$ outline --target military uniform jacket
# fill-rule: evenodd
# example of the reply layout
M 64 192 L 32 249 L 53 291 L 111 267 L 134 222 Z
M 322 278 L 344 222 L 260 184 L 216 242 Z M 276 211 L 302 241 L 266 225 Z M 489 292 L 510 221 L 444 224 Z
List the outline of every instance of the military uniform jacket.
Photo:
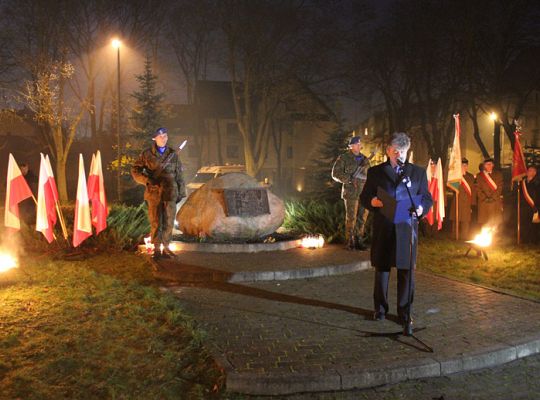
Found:
M 474 176 L 467 171 L 463 178 L 468 184 L 471 190 L 471 196 L 468 195 L 465 188 L 461 184 L 458 199 L 459 208 L 458 209 L 458 217 L 460 222 L 471 222 L 472 205 L 476 205 L 476 186 Z M 456 216 L 455 213 L 455 195 L 451 205 L 451 207 L 449 218 L 450 220 L 454 221 Z
M 480 172 L 476 178 L 478 212 L 478 223 L 483 224 L 488 222 L 493 219 L 498 219 L 502 217 L 501 215 L 503 206 L 502 199 L 501 200 L 503 185 L 503 178 L 501 172 L 497 171 L 494 171 L 490 174 L 497 187 L 494 191 Z
M 139 157 L 132 166 L 131 173 L 135 181 L 146 186 L 144 196 L 145 200 L 154 202 L 165 201 L 173 201 L 178 202 L 186 195 L 181 162 L 177 154 L 172 148 L 167 147 L 162 156 L 158 151 L 155 145 L 150 148 L 143 150 Z
M 342 187 L 341 198 L 347 200 L 357 200 L 359 197 L 366 179 L 367 171 L 370 164 L 368 158 L 360 152 L 361 158 L 358 162 L 352 152 L 353 151 L 347 151 L 338 157 L 333 166 L 332 171 L 332 178 L 336 181 L 342 183 Z M 362 163 L 364 164 L 358 180 L 352 177 L 357 169 Z
M 397 200 L 409 200 L 406 185 L 408 186 L 412 196 L 421 195 L 421 204 L 423 208 L 423 214 L 427 213 L 434 202 L 428 189 L 426 169 L 409 163 L 404 164 L 404 175 L 410 178 L 405 179 L 406 183 L 397 176 L 389 161 L 368 169 L 366 183 L 360 197 L 362 205 L 373 212 L 373 224 L 371 252 L 371 265 L 378 269 L 387 271 L 392 265 L 400 269 L 409 269 L 410 261 L 410 250 L 409 245 L 411 230 L 414 229 L 413 254 L 413 267 L 416 263 L 416 250 L 418 227 L 418 222 L 414 221 L 412 228 L 409 222 L 395 224 L 389 220 L 380 212 L 380 208 L 373 208 L 370 201 L 377 196 L 377 188 L 381 187 Z

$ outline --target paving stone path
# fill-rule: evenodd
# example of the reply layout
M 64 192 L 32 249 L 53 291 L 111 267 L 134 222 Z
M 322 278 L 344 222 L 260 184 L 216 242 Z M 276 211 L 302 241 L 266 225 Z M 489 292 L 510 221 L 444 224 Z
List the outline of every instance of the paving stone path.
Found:
M 209 333 L 207 345 L 227 372 L 227 387 L 229 391 L 251 394 L 281 395 L 295 393 L 349 390 L 383 385 L 421 378 L 443 376 L 472 370 L 499 365 L 540 352 L 540 304 L 475 286 L 418 272 L 414 314 L 417 337 L 431 346 L 435 351 L 429 354 L 416 339 L 391 334 L 400 331 L 395 314 L 383 322 L 370 321 L 373 271 L 369 270 L 349 274 L 315 278 L 250 283 L 202 282 L 167 287 L 178 297 L 185 308 Z M 257 269 L 257 261 L 281 257 L 252 255 L 250 269 Z M 395 274 L 391 278 L 390 301 L 395 313 Z M 243 269 L 237 257 L 236 268 Z M 246 264 L 250 259 L 246 256 L 241 261 Z

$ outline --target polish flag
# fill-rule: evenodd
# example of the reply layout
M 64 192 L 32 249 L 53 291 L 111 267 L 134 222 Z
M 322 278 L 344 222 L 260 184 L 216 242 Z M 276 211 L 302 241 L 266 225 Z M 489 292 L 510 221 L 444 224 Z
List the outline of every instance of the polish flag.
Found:
M 83 157 L 81 153 L 79 156 L 79 176 L 78 181 L 74 223 L 73 232 L 73 246 L 76 247 L 80 245 L 85 239 L 92 235 L 92 231 L 90 210 L 87 186 L 86 181 Z
M 433 225 L 435 218 L 437 221 L 437 229 L 441 231 L 443 221 L 445 217 L 443 172 L 442 169 L 442 160 L 439 158 L 433 173 L 432 170 L 432 162 L 430 159 L 427 167 L 428 189 L 433 199 L 435 209 L 431 208 L 426 217 L 430 225 Z
M 92 214 L 92 224 L 95 228 L 97 235 L 107 227 L 107 218 L 108 212 L 105 191 L 100 151 L 98 150 L 96 154 L 92 156 L 92 160 L 88 180 L 88 195 L 92 205 L 91 216 Z
M 28 198 L 33 196 L 32 192 L 20 170 L 12 154 L 10 152 L 9 156 L 7 176 L 7 183 L 5 203 L 5 214 L 4 225 L 8 228 L 15 230 L 20 230 L 19 203 Z
M 54 240 L 53 229 L 57 221 L 56 206 L 58 200 L 58 193 L 51 165 L 48 158 L 41 154 L 38 191 L 36 226 L 36 230 L 42 233 L 50 244 Z

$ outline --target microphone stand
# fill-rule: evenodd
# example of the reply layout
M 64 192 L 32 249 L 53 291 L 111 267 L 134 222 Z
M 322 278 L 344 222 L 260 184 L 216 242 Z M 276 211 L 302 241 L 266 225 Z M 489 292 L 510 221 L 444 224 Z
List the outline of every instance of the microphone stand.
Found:
M 410 182 L 410 177 L 406 176 L 403 169 L 404 164 L 401 160 L 398 160 L 398 164 L 402 169 L 402 171 L 399 176 L 400 182 L 404 184 L 410 201 L 409 215 L 411 232 L 409 239 L 409 267 L 408 274 L 407 317 L 406 325 L 403 332 L 403 336 L 409 336 L 413 338 L 422 345 L 430 352 L 434 352 L 433 348 L 431 347 L 414 335 L 414 332 L 409 334 L 408 329 L 411 323 L 411 306 L 412 288 L 414 275 L 413 268 L 413 247 L 415 230 L 414 229 L 414 216 L 418 224 L 420 220 L 418 213 L 417 215 L 416 207 L 407 183 Z

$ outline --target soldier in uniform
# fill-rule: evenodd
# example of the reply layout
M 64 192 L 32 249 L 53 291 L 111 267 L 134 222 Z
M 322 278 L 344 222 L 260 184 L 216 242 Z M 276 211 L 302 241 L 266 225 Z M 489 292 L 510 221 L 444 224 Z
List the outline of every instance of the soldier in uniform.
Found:
M 477 176 L 476 180 L 478 211 L 478 223 L 481 228 L 484 225 L 497 226 L 502 223 L 503 207 L 502 194 L 503 178 L 500 171 L 495 171 L 493 159 L 489 158 L 484 161 L 483 165 L 483 169 Z
M 135 181 L 146 186 L 144 197 L 148 205 L 148 215 L 151 228 L 151 240 L 154 245 L 154 259 L 162 258 L 169 258 L 175 255 L 168 248 L 172 236 L 172 232 L 176 211 L 176 205 L 186 194 L 181 162 L 176 152 L 167 145 L 168 136 L 166 128 L 159 128 L 152 135 L 153 145 L 143 151 L 133 165 L 131 171 L 133 177 Z M 159 252 L 162 244 L 163 251 Z
M 360 151 L 362 147 L 359 136 L 353 136 L 348 143 L 349 150 L 338 157 L 333 166 L 332 171 L 332 178 L 336 181 L 342 183 L 342 188 L 341 197 L 344 201 L 346 214 L 345 229 L 345 233 L 347 248 L 351 250 L 365 250 L 366 248 L 363 242 L 365 219 L 367 212 L 364 207 L 360 204 L 359 198 L 365 183 L 369 166 L 369 159 L 364 155 Z
M 472 206 L 476 205 L 476 187 L 474 175 L 468 172 L 468 162 L 467 158 L 462 158 L 462 180 L 460 185 L 460 189 L 458 197 L 458 209 L 459 231 L 459 237 L 462 239 L 469 239 L 470 233 L 470 225 L 472 217 Z M 452 222 L 452 228 L 455 232 L 456 209 L 455 207 L 456 199 L 455 195 L 451 205 L 450 215 L 450 219 Z

